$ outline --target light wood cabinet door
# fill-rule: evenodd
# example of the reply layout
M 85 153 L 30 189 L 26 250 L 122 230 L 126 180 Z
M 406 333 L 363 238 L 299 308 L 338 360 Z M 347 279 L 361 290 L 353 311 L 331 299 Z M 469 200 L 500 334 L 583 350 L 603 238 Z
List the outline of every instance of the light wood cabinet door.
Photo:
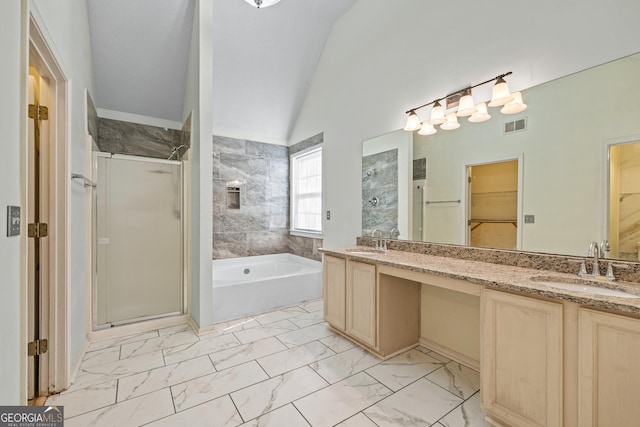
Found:
M 482 405 L 489 415 L 511 426 L 562 426 L 563 380 L 563 312 L 561 304 L 486 289 L 482 291 L 481 304 L 481 377 Z
M 640 320 L 581 308 L 579 312 L 579 362 L 578 392 L 579 398 L 579 427 L 597 426 L 602 427 L 614 426 L 619 427 L 630 426 L 637 427 L 640 423 Z
M 346 260 L 339 258 L 325 255 L 323 261 L 323 284 L 324 316 L 325 320 L 332 326 L 340 330 L 345 330 L 345 317 L 346 279 Z
M 347 265 L 346 330 L 347 334 L 374 348 L 376 348 L 376 266 L 364 263 L 349 261 Z

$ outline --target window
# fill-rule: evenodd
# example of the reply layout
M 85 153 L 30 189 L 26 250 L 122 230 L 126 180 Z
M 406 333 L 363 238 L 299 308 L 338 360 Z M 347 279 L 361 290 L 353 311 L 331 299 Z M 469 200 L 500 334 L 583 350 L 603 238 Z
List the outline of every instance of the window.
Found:
M 322 147 L 315 146 L 291 156 L 291 233 L 299 235 L 311 234 L 316 236 L 322 233 Z

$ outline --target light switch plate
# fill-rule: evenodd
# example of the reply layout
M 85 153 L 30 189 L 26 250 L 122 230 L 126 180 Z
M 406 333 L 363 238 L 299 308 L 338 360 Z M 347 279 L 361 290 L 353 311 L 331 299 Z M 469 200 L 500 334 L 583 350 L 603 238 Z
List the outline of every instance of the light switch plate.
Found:
M 20 206 L 7 206 L 7 237 L 17 236 L 20 235 Z

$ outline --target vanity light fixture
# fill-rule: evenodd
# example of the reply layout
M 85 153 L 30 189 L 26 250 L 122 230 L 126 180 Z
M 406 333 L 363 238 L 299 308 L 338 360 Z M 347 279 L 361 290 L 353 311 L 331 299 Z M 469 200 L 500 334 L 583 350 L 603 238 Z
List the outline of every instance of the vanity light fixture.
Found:
M 246 2 L 252 6 L 258 8 L 263 8 L 277 4 L 280 0 L 245 0 L 245 2 Z
M 513 73 L 507 72 L 486 81 L 465 88 L 406 111 L 408 115 L 407 122 L 404 128 L 405 131 L 414 131 L 418 130 L 420 135 L 430 135 L 437 132 L 435 126 L 439 125 L 442 130 L 453 130 L 459 128 L 458 117 L 468 117 L 469 122 L 476 123 L 483 122 L 492 118 L 487 109 L 487 104 L 489 107 L 504 106 L 500 111 L 504 114 L 514 114 L 523 111 L 528 107 L 522 102 L 522 94 L 518 92 L 510 93 L 505 78 Z M 472 94 L 472 89 L 495 81 L 492 93 L 492 98 L 488 104 L 484 102 L 475 105 Z M 430 118 L 421 123 L 417 110 L 432 105 Z M 457 111 L 446 113 L 446 111 L 457 107 Z

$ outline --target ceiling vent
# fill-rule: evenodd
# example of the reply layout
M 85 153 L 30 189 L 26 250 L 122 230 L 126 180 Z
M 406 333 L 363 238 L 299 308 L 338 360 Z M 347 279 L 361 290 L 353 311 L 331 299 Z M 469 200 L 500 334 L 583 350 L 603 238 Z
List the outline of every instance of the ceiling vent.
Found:
M 506 134 L 525 131 L 527 128 L 527 120 L 526 118 L 522 118 L 514 121 L 506 122 L 505 121 L 504 128 L 504 133 Z

